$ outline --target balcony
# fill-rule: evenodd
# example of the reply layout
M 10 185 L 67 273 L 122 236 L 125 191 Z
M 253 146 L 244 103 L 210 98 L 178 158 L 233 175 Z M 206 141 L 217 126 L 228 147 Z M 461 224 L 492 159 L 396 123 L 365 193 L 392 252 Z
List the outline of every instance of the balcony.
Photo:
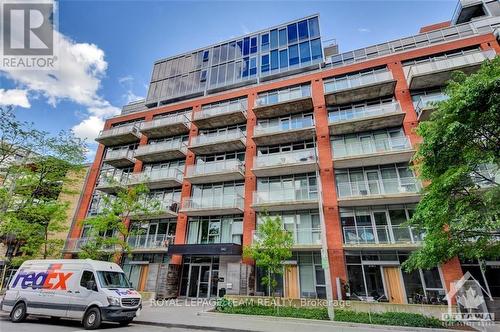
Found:
M 182 113 L 183 114 L 175 114 L 163 117 L 159 117 L 152 120 L 153 121 L 144 122 L 141 128 L 141 132 L 145 135 L 150 139 L 158 138 L 162 137 L 175 136 L 186 134 L 189 132 L 189 120 L 186 114 Z
M 257 155 L 254 160 L 253 171 L 254 175 L 258 177 L 266 177 L 283 175 L 315 172 L 317 168 L 317 161 L 315 149 L 306 149 L 302 150 L 299 150 L 274 154 Z
M 420 182 L 414 178 L 405 178 L 395 179 L 372 180 L 352 182 L 337 183 L 338 205 L 344 207 L 350 207 L 371 205 L 392 204 L 396 204 L 417 203 L 420 199 L 419 192 L 421 188 Z
M 128 149 L 123 149 L 113 150 L 107 149 L 104 158 L 103 162 L 114 167 L 129 167 L 134 165 L 135 161 L 134 154 L 134 150 Z
M 147 252 L 151 251 L 160 252 L 167 252 L 169 245 L 174 243 L 175 236 L 171 235 L 163 234 L 156 235 L 143 235 L 129 236 L 127 239 L 127 243 L 130 248 L 132 252 Z
M 363 73 L 359 75 L 349 75 L 328 80 L 324 82 L 325 98 L 327 105 L 341 105 L 393 95 L 396 84 L 396 80 L 394 80 L 391 71 L 382 71 L 380 72 L 375 72 Z
M 310 86 L 300 86 L 263 94 L 257 98 L 255 106 L 253 110 L 257 118 L 270 118 L 309 111 L 313 109 Z
M 215 183 L 216 182 L 244 180 L 244 164 L 240 160 L 234 159 L 229 159 L 229 160 L 210 162 L 199 162 L 195 165 L 191 165 L 187 167 L 186 180 L 193 184 Z
M 125 188 L 128 182 L 128 179 L 130 175 L 129 173 L 124 173 L 118 172 L 109 176 L 105 174 L 101 174 L 99 177 L 98 182 L 96 186 L 96 189 L 107 194 L 111 194 L 115 193 L 119 190 Z
M 429 120 L 431 114 L 436 108 L 435 103 L 446 100 L 450 97 L 442 93 L 438 93 L 436 94 L 432 94 L 421 96 L 420 97 L 415 106 L 415 110 L 417 114 L 418 121 L 425 121 Z
M 496 53 L 487 51 L 488 52 L 479 52 L 467 54 L 446 59 L 417 64 L 405 67 L 406 76 L 410 89 L 421 89 L 442 86 L 451 79 L 452 72 L 458 70 L 463 72 L 466 74 L 470 74 L 478 70 L 483 62 L 488 59 L 492 59 Z
M 208 107 L 204 106 L 201 111 L 194 113 L 193 123 L 197 126 L 198 129 L 210 129 L 224 127 L 236 124 L 246 123 L 247 110 L 246 101 L 238 100 L 237 101 L 225 103 L 218 105 Z
M 255 191 L 253 194 L 253 203 L 252 208 L 256 211 L 267 211 L 271 212 L 276 211 L 285 211 L 305 209 L 317 209 L 319 200 L 317 192 L 308 192 L 307 189 L 283 189 L 285 190 L 263 192 Z
M 148 209 L 155 210 L 154 213 L 148 213 L 138 212 L 131 215 L 130 220 L 143 220 L 163 218 L 176 218 L 178 213 L 179 203 L 174 200 L 164 200 L 162 201 L 155 201 L 147 202 L 146 205 L 149 205 Z
M 70 238 L 66 239 L 65 246 L 63 251 L 65 252 L 72 253 L 76 253 L 80 251 L 86 244 L 94 240 L 94 238 L 83 237 L 81 238 Z M 118 249 L 115 245 L 110 245 L 108 246 L 103 248 L 104 251 L 112 252 Z
M 184 213 L 188 216 L 202 216 L 219 215 L 242 214 L 244 209 L 244 198 L 239 195 L 221 195 L 216 197 L 198 198 L 190 198 L 183 201 L 182 207 L 180 212 Z
M 293 120 L 291 122 L 269 125 L 260 124 L 255 127 L 254 132 L 253 140 L 258 145 L 283 144 L 293 142 L 308 140 L 315 137 L 315 127 L 312 119 L 308 118 Z
M 294 250 L 307 249 L 321 249 L 322 246 L 321 241 L 321 230 L 318 228 L 300 228 L 300 229 L 289 231 L 292 235 L 294 243 L 293 248 Z M 260 240 L 258 231 L 253 230 L 252 235 L 253 241 L 258 241 Z
M 403 226 L 392 226 L 384 225 L 382 226 L 347 226 L 343 228 L 344 247 L 357 248 L 400 248 L 414 249 L 416 247 L 422 242 L 424 235 L 409 227 Z
M 99 135 L 96 139 L 97 142 L 106 146 L 117 145 L 122 145 L 140 141 L 141 135 L 139 130 L 139 126 L 136 124 L 131 124 L 129 125 L 123 126 L 102 130 Z
M 335 169 L 336 168 L 361 167 L 405 162 L 406 163 L 410 161 L 415 151 L 412 147 L 407 137 L 396 137 L 398 138 L 381 139 L 377 139 L 364 142 L 359 141 L 354 143 L 344 144 L 338 147 L 334 145 L 333 150 L 333 157 Z
M 405 115 L 402 111 L 399 102 L 393 102 L 384 104 L 368 106 L 361 108 L 335 111 L 329 113 L 329 125 L 331 135 L 341 135 L 366 131 L 370 131 L 392 127 L 401 126 Z
M 133 185 L 144 184 L 150 189 L 170 188 L 174 187 L 178 187 L 182 185 L 183 173 L 180 169 L 174 168 L 167 168 L 163 169 L 157 169 L 144 172 L 131 174 L 128 183 L 129 185 Z
M 144 162 L 148 163 L 152 162 L 165 161 L 177 159 L 181 159 L 185 158 L 187 152 L 187 148 L 184 142 L 177 140 L 172 141 L 168 141 L 154 144 L 140 145 L 136 150 L 135 155 L 136 159 L 138 159 Z
M 246 137 L 243 131 L 239 130 L 228 131 L 223 133 L 205 134 L 200 135 L 195 137 L 191 140 L 190 150 L 197 154 L 209 154 L 229 152 L 241 150 L 244 150 L 246 145 Z

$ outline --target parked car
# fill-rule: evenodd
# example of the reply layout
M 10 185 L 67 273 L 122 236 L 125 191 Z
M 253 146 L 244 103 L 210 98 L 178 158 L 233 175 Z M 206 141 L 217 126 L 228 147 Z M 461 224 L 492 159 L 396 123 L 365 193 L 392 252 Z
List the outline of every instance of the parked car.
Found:
M 128 325 L 142 310 L 141 295 L 132 288 L 123 271 L 117 264 L 103 261 L 70 259 L 59 259 L 57 260 L 30 260 L 23 263 L 9 283 L 0 309 L 10 313 L 10 320 L 15 323 L 25 320 L 28 315 L 39 315 L 60 318 L 76 319 L 81 321 L 85 329 L 97 329 L 103 321 L 117 322 L 121 325 Z

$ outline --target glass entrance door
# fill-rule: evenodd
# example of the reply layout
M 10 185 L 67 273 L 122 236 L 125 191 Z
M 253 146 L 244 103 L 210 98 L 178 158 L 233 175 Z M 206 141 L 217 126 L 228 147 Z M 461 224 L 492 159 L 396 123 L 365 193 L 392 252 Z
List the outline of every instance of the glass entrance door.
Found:
M 210 279 L 211 271 L 211 264 L 191 264 L 190 267 L 188 281 L 188 297 L 203 298 L 209 297 L 210 284 L 211 278 Z

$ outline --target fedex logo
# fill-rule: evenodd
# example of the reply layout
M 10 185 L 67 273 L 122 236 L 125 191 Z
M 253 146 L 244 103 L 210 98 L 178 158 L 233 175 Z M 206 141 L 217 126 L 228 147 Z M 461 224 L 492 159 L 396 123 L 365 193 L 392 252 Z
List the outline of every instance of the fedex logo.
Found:
M 33 289 L 48 289 L 55 290 L 57 289 L 66 290 L 66 282 L 73 274 L 73 272 L 56 272 L 62 268 L 62 264 L 51 264 L 47 271 L 35 272 L 24 271 L 20 271 L 13 283 L 12 288 L 16 287 L 19 282 L 22 289 L 30 287 Z

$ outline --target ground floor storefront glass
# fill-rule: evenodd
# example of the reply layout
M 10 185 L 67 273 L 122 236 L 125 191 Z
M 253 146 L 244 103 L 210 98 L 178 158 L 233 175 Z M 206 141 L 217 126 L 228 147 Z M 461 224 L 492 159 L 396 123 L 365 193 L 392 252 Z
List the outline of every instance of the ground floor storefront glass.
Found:
M 139 254 L 134 254 L 130 256 L 125 256 L 122 264 L 122 268 L 132 285 L 134 289 L 140 291 L 153 292 L 157 291 L 158 285 L 158 277 L 160 269 L 168 267 L 169 260 L 169 256 L 163 253 L 143 253 Z
M 401 264 L 408 258 L 409 252 L 388 251 L 374 252 L 364 252 L 346 251 L 346 259 L 348 279 L 347 295 L 351 300 L 373 301 L 397 303 L 445 304 L 446 293 L 443 284 L 440 270 L 436 268 L 425 270 L 418 269 L 411 272 L 406 272 L 401 269 Z
M 183 261 L 180 283 L 180 296 L 184 297 L 203 298 L 216 297 L 217 295 L 219 274 L 219 256 L 184 256 Z
M 492 296 L 497 298 L 500 297 L 500 261 L 486 261 L 480 262 L 476 260 L 462 260 L 461 265 L 463 273 L 469 272 L 475 280 L 479 282 L 482 288 Z

